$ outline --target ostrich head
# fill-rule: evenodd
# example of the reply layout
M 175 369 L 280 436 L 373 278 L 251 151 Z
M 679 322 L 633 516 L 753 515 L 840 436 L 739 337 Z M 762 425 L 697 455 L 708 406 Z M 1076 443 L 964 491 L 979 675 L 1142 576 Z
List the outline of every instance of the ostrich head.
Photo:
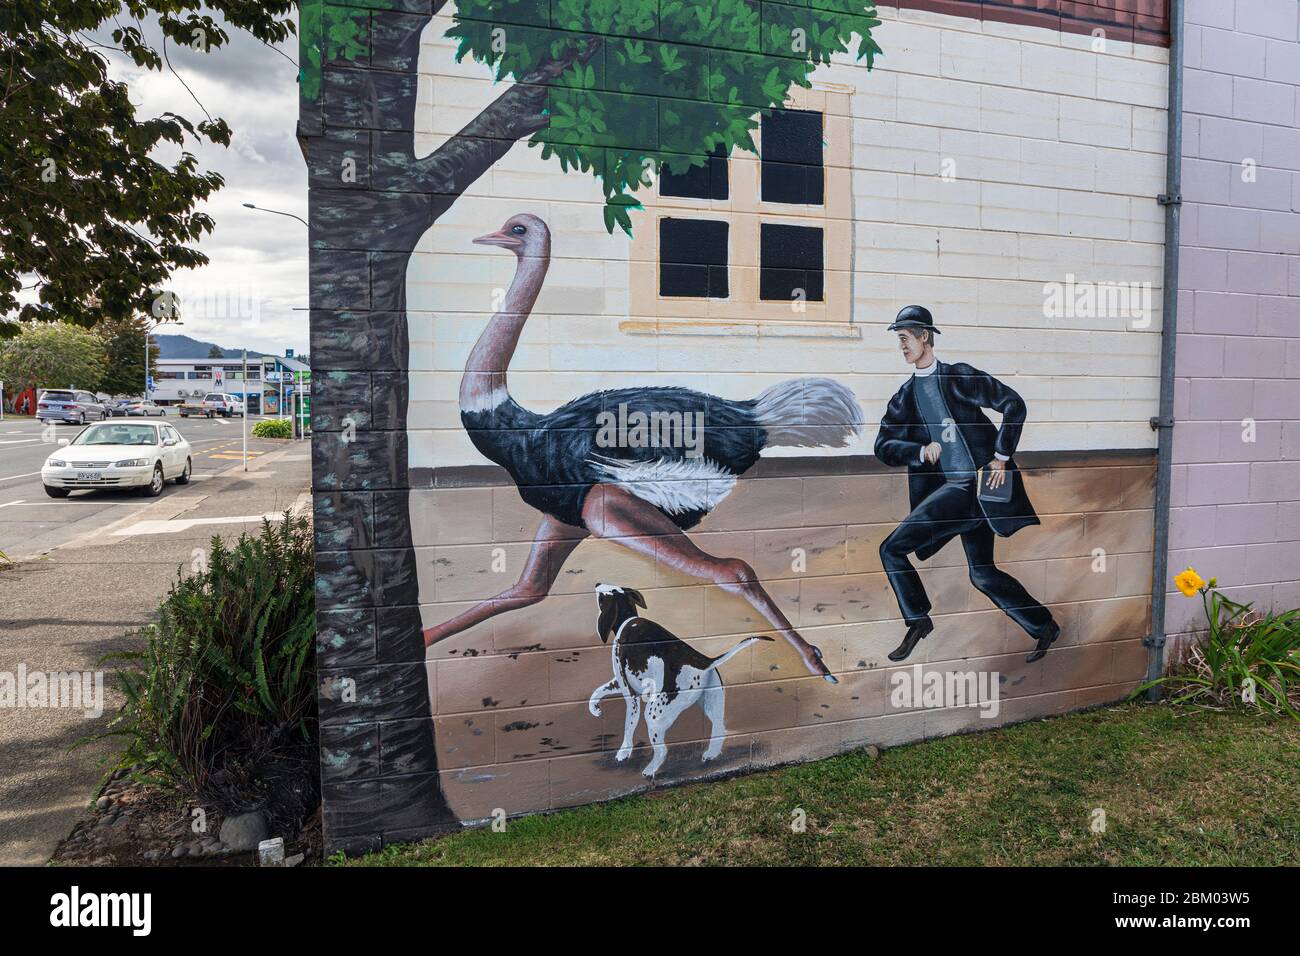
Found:
M 522 213 L 508 218 L 500 230 L 472 239 L 473 244 L 497 246 L 511 251 L 521 258 L 548 258 L 550 251 L 550 236 L 548 228 L 542 219 L 532 214 Z

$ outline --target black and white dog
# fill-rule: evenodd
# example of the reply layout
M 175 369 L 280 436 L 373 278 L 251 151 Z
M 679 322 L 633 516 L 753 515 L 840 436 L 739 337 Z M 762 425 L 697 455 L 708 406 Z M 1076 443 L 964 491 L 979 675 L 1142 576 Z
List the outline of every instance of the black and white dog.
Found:
M 596 584 L 599 612 L 598 631 L 603 643 L 613 634 L 611 654 L 614 679 L 597 688 L 588 700 L 592 716 L 601 716 L 600 701 L 613 693 L 621 693 L 626 706 L 625 732 L 615 759 L 621 763 L 631 755 L 634 734 L 644 702 L 646 727 L 653 749 L 653 758 L 641 773 L 652 778 L 667 756 L 666 736 L 679 715 L 698 702 L 711 724 L 711 738 L 701 758 L 706 761 L 716 758 L 722 749 L 726 731 L 724 724 L 725 688 L 716 668 L 757 641 L 772 641 L 770 637 L 748 637 L 716 659 L 703 655 L 658 624 L 638 617 L 636 607 L 646 608 L 646 602 L 640 592 L 615 585 Z

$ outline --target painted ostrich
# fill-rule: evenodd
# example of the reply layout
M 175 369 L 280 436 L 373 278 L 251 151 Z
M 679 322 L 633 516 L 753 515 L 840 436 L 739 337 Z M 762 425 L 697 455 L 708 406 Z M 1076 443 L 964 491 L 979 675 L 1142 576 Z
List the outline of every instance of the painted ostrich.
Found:
M 850 390 L 829 379 L 798 379 L 772 386 L 753 400 L 734 401 L 679 387 L 638 387 L 593 392 L 544 415 L 524 409 L 508 394 L 506 371 L 543 283 L 550 259 L 550 233 L 544 221 L 528 213 L 510 217 L 500 230 L 472 240 L 512 251 L 518 259 L 518 268 L 500 310 L 490 320 L 469 354 L 459 393 L 462 422 L 477 450 L 508 471 L 524 501 L 544 514 L 529 557 L 516 585 L 423 632 L 427 647 L 499 614 L 537 604 L 548 594 L 569 555 L 587 535 L 604 538 L 745 598 L 795 649 L 810 672 L 836 684 L 818 649 L 803 639 L 759 581 L 752 567 L 741 559 L 714 556 L 701 550 L 686 534 L 726 496 L 767 446 L 844 446 L 862 431 L 862 414 Z M 626 415 L 680 415 L 679 421 L 704 421 L 702 452 L 693 456 L 683 447 L 611 447 L 597 437 L 602 414 L 620 411 Z

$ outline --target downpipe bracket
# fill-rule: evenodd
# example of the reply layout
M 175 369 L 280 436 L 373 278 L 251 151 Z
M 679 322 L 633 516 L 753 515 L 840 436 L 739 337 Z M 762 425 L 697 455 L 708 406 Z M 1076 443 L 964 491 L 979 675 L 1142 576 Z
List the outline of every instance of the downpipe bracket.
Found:
M 1163 428 L 1173 428 L 1175 424 L 1175 418 L 1172 416 L 1152 416 L 1149 420 L 1149 424 L 1152 430 L 1159 430 Z
M 1181 194 L 1172 195 L 1167 193 L 1160 193 L 1156 198 L 1158 204 L 1164 206 L 1181 206 L 1183 202 Z

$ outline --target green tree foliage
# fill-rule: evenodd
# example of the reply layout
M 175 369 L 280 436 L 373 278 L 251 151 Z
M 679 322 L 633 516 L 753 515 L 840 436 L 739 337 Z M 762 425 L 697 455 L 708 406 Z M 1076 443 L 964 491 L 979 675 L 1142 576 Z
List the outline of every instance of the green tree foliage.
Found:
M 641 206 L 632 194 L 652 181 L 648 174 L 666 168 L 675 174 L 704 163 L 712 150 L 756 149 L 752 137 L 761 113 L 783 105 L 791 86 L 809 87 L 811 73 L 839 53 L 852 53 L 870 68 L 881 51 L 871 34 L 880 23 L 872 0 L 795 0 L 758 3 L 753 0 L 457 0 L 453 25 L 446 34 L 460 42 L 456 55 L 492 66 L 498 79 L 552 83 L 545 107 L 547 121 L 527 141 L 567 169 L 591 173 L 601 181 L 606 200 L 605 228 L 632 231 L 628 209 Z M 302 95 L 313 99 L 319 94 L 321 59 L 361 61 L 369 54 L 367 10 L 303 0 Z M 394 0 L 366 0 L 369 7 L 391 8 Z
M 129 319 L 106 319 L 97 324 L 94 331 L 104 343 L 106 354 L 106 366 L 98 386 L 100 391 L 113 395 L 129 395 L 142 394 L 145 387 L 144 354 L 145 338 L 150 322 L 140 316 Z M 151 341 L 149 346 L 150 358 L 150 373 L 155 372 L 159 349 L 158 345 Z
M 101 338 L 87 330 L 65 322 L 24 324 L 16 336 L 0 342 L 0 380 L 4 381 L 7 394 L 16 394 L 29 388 L 70 388 L 97 389 L 107 364 L 107 352 Z
M 149 314 L 158 293 L 174 270 L 205 264 L 208 259 L 191 245 L 212 229 L 213 221 L 194 207 L 223 184 L 220 175 L 202 171 L 186 144 L 205 139 L 228 146 L 231 132 L 223 120 L 208 116 L 197 124 L 179 115 L 139 116 L 125 84 L 111 80 L 103 48 L 117 48 L 140 68 L 170 70 L 168 48 L 179 44 L 204 53 L 219 49 L 229 38 L 223 23 L 270 43 L 284 40 L 293 32 L 291 0 L 6 0 L 0 6 L 0 314 L 92 325 L 100 318 Z M 163 163 L 156 148 L 169 144 L 180 149 L 175 162 Z M 19 306 L 19 292 L 25 287 L 38 289 L 38 302 Z M 155 24 L 147 34 L 142 22 L 148 18 Z
M 459 40 L 457 60 L 468 57 L 493 67 L 498 78 L 523 79 L 552 61 L 568 57 L 575 60 L 548 94 L 549 123 L 528 141 L 562 166 L 592 173 L 601 181 L 606 199 L 605 222 L 611 232 L 615 224 L 631 233 L 627 208 L 640 205 L 630 194 L 649 183 L 648 170 L 679 172 L 706 162 L 706 154 L 720 147 L 727 154 L 737 147 L 755 151 L 752 134 L 759 124 L 759 112 L 783 105 L 791 86 L 810 87 L 810 74 L 837 53 L 848 53 L 856 34 L 856 56 L 870 68 L 880 50 L 870 33 L 879 23 L 873 3 L 858 0 L 793 0 L 789 4 L 746 0 L 459 0 L 449 36 Z
M 212 359 L 220 359 L 224 357 L 221 347 L 215 345 L 210 346 L 208 353 L 207 358 Z

